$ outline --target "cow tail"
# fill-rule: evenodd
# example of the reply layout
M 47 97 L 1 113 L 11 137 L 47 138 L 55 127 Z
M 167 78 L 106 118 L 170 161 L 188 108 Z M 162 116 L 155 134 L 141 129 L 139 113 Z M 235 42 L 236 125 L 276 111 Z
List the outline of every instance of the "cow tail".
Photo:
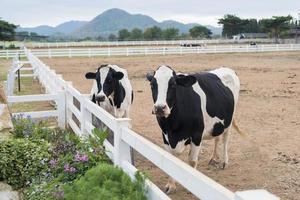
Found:
M 233 122 L 232 123 L 233 127 L 239 134 L 240 135 L 243 137 L 244 137 L 248 136 L 242 131 L 241 130 L 237 124 L 234 118 L 233 117 Z

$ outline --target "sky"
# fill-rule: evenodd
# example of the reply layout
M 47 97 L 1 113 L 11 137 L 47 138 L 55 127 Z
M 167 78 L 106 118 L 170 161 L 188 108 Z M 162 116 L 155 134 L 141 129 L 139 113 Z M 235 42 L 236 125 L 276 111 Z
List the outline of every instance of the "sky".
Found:
M 143 14 L 148 15 L 159 21 L 168 20 L 170 19 L 185 23 L 198 23 L 204 25 L 210 25 L 217 26 L 218 19 L 226 14 L 235 14 L 242 18 L 264 18 L 279 15 L 286 15 L 290 14 L 297 19 L 300 12 L 300 0 L 218 0 L 183 0 L 124 0 L 38 0 L 0 0 L 0 18 L 23 27 L 31 27 L 41 25 L 48 25 L 55 26 L 61 23 L 72 20 L 82 20 L 89 21 L 106 10 L 112 8 L 120 8 L 132 14 Z

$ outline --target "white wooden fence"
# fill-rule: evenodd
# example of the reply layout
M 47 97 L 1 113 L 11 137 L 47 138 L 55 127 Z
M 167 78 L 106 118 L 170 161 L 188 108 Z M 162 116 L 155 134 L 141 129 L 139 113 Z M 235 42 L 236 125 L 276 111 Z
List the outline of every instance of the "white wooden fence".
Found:
M 46 98 L 58 99 L 56 95 L 65 94 L 65 117 L 57 120 L 65 120 L 66 124 L 71 127 L 74 132 L 83 137 L 91 133 L 94 127 L 92 123 L 92 114 L 105 124 L 114 134 L 114 145 L 110 144 L 107 140 L 104 143 L 108 155 L 116 165 L 120 167 L 132 177 L 137 170 L 131 163 L 130 150 L 131 147 L 167 174 L 175 179 L 179 183 L 197 197 L 203 200 L 251 200 L 256 199 L 275 200 L 280 199 L 264 190 L 254 190 L 238 192 L 234 193 L 188 165 L 130 129 L 130 119 L 117 119 L 95 104 L 73 87 L 71 83 L 65 81 L 51 69 L 43 63 L 29 50 L 25 48 L 24 52 L 29 62 L 35 70 L 37 77 L 47 89 L 51 96 L 44 96 Z M 161 191 L 158 187 L 147 179 L 148 191 L 148 198 L 152 200 L 171 199 Z M 24 100 L 45 100 L 42 96 L 27 96 Z M 11 97 L 7 100 L 11 102 L 19 101 L 20 99 L 16 97 Z M 78 101 L 80 106 L 74 106 L 74 100 Z M 74 115 L 78 122 L 74 121 Z M 58 113 L 64 115 L 63 111 Z
M 268 39 L 260 38 L 262 39 L 243 39 L 238 41 L 233 39 L 214 39 L 192 40 L 174 40 L 140 41 L 93 41 L 71 42 L 20 42 L 16 41 L 10 42 L 0 42 L 0 46 L 7 47 L 12 44 L 17 47 L 21 47 L 25 46 L 28 48 L 51 48 L 74 47 L 101 47 L 124 46 L 144 46 L 171 45 L 194 44 L 219 44 L 242 43 L 247 43 L 251 42 L 262 43 L 272 43 L 275 41 L 272 39 Z M 290 43 L 294 42 L 294 39 L 290 40 L 286 39 L 282 42 L 286 43 Z
M 194 47 L 182 47 L 178 46 L 160 47 L 147 47 L 107 48 L 75 48 L 53 49 L 34 49 L 30 51 L 37 57 L 46 57 L 50 58 L 55 57 L 84 57 L 107 56 L 107 57 L 114 56 L 118 56 L 153 55 L 159 55 L 182 54 L 190 54 L 213 53 L 233 53 L 256 52 L 264 52 L 287 51 L 300 51 L 300 44 L 271 44 L 269 45 L 220 45 L 216 46 Z M 0 52 L 0 58 L 10 58 L 14 56 L 18 51 L 14 50 L 5 50 Z M 24 56 L 24 55 L 21 51 L 21 55 Z

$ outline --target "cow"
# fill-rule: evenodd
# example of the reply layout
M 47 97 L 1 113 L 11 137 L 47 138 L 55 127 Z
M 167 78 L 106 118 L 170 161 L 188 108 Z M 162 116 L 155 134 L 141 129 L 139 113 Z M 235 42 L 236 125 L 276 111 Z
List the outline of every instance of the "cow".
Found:
M 109 65 L 105 64 L 107 65 L 102 65 L 98 68 L 96 72 L 89 72 L 85 74 L 86 79 L 93 79 L 93 85 L 91 90 L 90 97 L 93 102 L 96 103 L 117 118 L 129 118 L 130 107 L 133 101 L 133 92 L 131 84 L 128 78 L 128 75 L 126 70 L 116 65 Z
M 146 77 L 150 83 L 152 92 L 152 96 L 154 103 L 152 113 L 156 115 L 157 121 L 162 131 L 162 136 L 164 144 L 166 150 L 175 155 L 181 154 L 187 145 L 190 145 L 189 158 L 189 164 L 196 169 L 197 166 L 199 153 L 202 140 L 210 139 L 214 139 L 214 149 L 209 164 L 218 164 L 219 158 L 218 145 L 221 138 L 223 141 L 223 155 L 224 159 L 222 164 L 223 170 L 228 164 L 228 153 L 227 153 L 229 133 L 233 120 L 233 116 L 239 95 L 240 85 L 239 79 L 234 71 L 228 68 L 223 67 L 212 71 L 192 74 L 183 74 L 177 73 L 169 66 L 162 65 L 158 67 L 156 71 L 148 73 Z M 166 186 L 166 192 L 170 193 L 176 190 L 175 180 L 170 178 Z

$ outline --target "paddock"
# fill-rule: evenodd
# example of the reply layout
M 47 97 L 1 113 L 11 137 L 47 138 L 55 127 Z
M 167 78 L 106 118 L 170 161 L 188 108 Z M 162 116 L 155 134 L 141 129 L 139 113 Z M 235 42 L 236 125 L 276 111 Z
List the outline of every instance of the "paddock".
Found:
M 300 161 L 299 146 L 300 136 L 299 132 L 300 128 L 300 52 L 270 52 L 268 53 L 246 53 L 167 55 L 163 56 L 109 57 L 42 58 L 43 62 L 50 66 L 67 81 L 72 81 L 75 88 L 84 93 L 89 93 L 92 82 L 85 79 L 84 74 L 88 71 L 93 71 L 101 64 L 110 63 L 117 64 L 127 69 L 133 86 L 135 96 L 131 114 L 133 130 L 160 146 L 163 146 L 161 133 L 155 118 L 150 112 L 153 104 L 151 96 L 149 83 L 145 80 L 145 76 L 148 71 L 156 69 L 158 65 L 165 64 L 171 66 L 177 71 L 188 72 L 205 71 L 221 66 L 231 67 L 236 71 L 241 81 L 241 92 L 235 117 L 241 129 L 247 134 L 246 138 L 240 137 L 233 129 L 229 144 L 229 165 L 227 169 L 223 170 L 208 165 L 214 141 L 204 141 L 199 158 L 198 170 L 233 191 L 263 188 L 284 199 L 298 199 L 300 190 Z M 141 156 L 137 155 L 136 160 L 137 167 L 149 173 L 151 180 L 162 189 L 167 180 L 167 175 Z M 173 199 L 197 199 L 191 193 L 186 191 L 183 187 L 179 187 L 176 194 L 169 196 Z M 183 155 L 181 159 L 185 159 L 187 155 Z

